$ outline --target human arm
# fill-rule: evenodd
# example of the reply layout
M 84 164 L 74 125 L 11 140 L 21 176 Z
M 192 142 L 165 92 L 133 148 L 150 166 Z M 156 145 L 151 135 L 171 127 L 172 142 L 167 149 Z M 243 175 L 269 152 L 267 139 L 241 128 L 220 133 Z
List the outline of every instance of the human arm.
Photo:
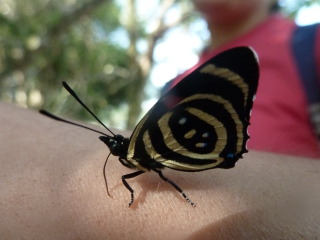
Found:
M 49 119 L 35 112 L 0 103 L 0 122 L 1 126 L 0 137 L 0 235 L 2 239 L 186 239 L 313 239 L 320 235 L 320 161 L 258 152 L 250 152 L 240 159 L 235 168 L 227 170 L 223 169 L 216 169 L 193 173 L 165 170 L 164 174 L 178 184 L 198 206 L 193 208 L 168 184 L 161 181 L 156 173 L 147 173 L 128 181 L 135 191 L 136 200 L 130 209 L 127 205 L 130 199 L 130 194 L 121 182 L 121 176 L 132 171 L 122 166 L 115 157 L 111 156 L 107 166 L 107 177 L 112 198 L 107 196 L 102 172 L 103 164 L 109 152 L 96 133 Z

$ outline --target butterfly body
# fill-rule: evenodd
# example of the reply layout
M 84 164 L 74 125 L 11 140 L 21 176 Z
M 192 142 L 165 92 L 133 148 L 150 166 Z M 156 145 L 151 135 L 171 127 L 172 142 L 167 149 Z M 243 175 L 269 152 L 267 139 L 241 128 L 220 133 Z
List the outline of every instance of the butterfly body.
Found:
M 249 138 L 247 131 L 249 124 L 250 114 L 258 84 L 259 68 L 254 51 L 246 47 L 237 47 L 221 53 L 206 62 L 166 92 L 137 125 L 129 139 L 111 132 L 87 107 L 65 82 L 64 87 L 113 135 L 103 134 L 100 138 L 110 149 L 110 154 L 119 157 L 119 161 L 126 167 L 137 169 L 135 172 L 122 176 L 122 182 L 131 193 L 131 199 L 129 206 L 134 202 L 134 192 L 126 180 L 132 178 L 149 171 L 153 171 L 158 173 L 161 179 L 172 185 L 192 206 L 196 206 L 186 195 L 180 187 L 162 174 L 161 169 L 165 167 L 180 171 L 188 171 L 192 172 L 206 170 L 214 168 L 231 168 L 243 154 L 247 152 L 246 143 Z M 105 173 L 106 162 L 103 169 Z

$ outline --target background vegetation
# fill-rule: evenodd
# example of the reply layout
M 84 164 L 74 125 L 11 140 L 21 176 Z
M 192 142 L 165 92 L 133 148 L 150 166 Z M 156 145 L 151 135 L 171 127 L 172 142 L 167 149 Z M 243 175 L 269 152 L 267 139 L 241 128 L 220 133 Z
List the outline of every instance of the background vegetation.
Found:
M 65 0 L 61 1 L 53 0 L 0 0 L 0 100 L 35 109 L 43 108 L 61 116 L 66 116 L 79 119 L 87 120 L 92 118 L 61 88 L 61 81 L 67 81 L 90 106 L 98 116 L 108 124 L 119 127 L 128 128 L 133 128 L 141 111 L 141 103 L 147 96 L 144 90 L 154 63 L 154 51 L 158 44 L 169 30 L 181 25 L 185 26 L 185 31 L 189 31 L 187 26 L 199 16 L 193 14 L 191 0 L 157 0 L 157 7 L 153 9 L 144 9 L 149 11 L 149 19 L 142 18 L 139 11 L 145 7 L 142 0 Z M 296 0 L 290 5 L 283 5 L 284 10 L 293 17 L 302 6 L 309 5 L 320 0 Z M 178 16 L 171 21 L 168 14 L 174 9 Z

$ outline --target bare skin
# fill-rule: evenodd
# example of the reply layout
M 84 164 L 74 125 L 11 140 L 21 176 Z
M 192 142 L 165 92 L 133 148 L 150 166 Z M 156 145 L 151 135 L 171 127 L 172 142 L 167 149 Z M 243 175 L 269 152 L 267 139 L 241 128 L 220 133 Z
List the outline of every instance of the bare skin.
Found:
M 244 159 L 240 159 L 235 168 L 228 170 L 216 169 L 195 173 L 187 173 L 165 169 L 164 174 L 181 186 L 188 195 L 197 205 L 194 209 L 169 185 L 160 180 L 156 173 L 147 173 L 128 181 L 135 190 L 135 201 L 130 209 L 127 205 L 130 200 L 130 194 L 121 182 L 121 176 L 132 171 L 121 165 L 115 157 L 110 157 L 107 167 L 107 175 L 112 198 L 107 196 L 102 171 L 103 164 L 109 151 L 98 138 L 99 134 L 49 119 L 35 112 L 0 103 L 0 121 L 1 127 L 0 144 L 0 239 L 238 239 L 316 239 L 320 234 L 320 160 L 256 152 L 245 154 Z

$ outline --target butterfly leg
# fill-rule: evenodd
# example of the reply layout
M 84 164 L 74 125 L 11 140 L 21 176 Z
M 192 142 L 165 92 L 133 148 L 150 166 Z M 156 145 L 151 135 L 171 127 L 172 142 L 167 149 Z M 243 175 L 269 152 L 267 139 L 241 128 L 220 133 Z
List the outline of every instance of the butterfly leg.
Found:
M 156 172 L 159 174 L 160 178 L 164 180 L 166 182 L 170 184 L 179 192 L 180 192 L 185 199 L 191 206 L 195 207 L 196 205 L 196 204 L 192 202 L 189 198 L 178 185 L 163 175 L 161 170 L 155 169 L 152 170 Z
M 137 171 L 135 172 L 121 176 L 123 177 L 121 178 L 124 185 L 130 192 L 131 194 L 131 200 L 128 205 L 129 205 L 129 207 L 131 206 L 134 200 L 134 191 L 130 186 L 126 180 L 132 178 L 133 178 L 145 172 L 143 171 Z

